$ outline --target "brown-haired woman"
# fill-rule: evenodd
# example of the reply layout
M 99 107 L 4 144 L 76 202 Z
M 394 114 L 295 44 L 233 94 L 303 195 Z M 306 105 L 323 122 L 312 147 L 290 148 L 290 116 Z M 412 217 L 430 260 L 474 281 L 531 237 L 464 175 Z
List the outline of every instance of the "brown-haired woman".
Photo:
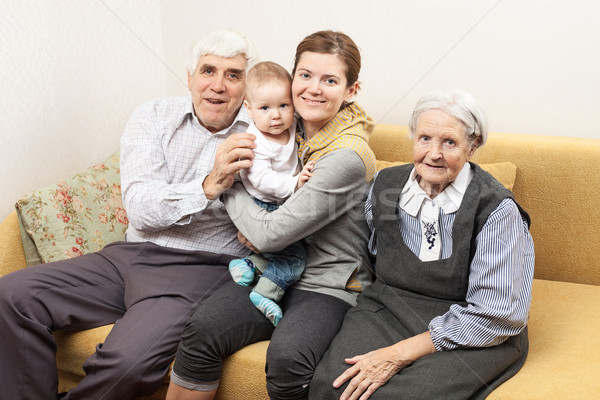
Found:
M 321 31 L 308 36 L 298 45 L 293 69 L 292 98 L 299 117 L 299 155 L 303 164 L 314 160 L 313 177 L 278 209 L 270 213 L 257 206 L 241 186 L 236 185 L 223 195 L 228 212 L 240 231 L 240 240 L 250 248 L 262 251 L 276 251 L 304 237 L 307 254 L 306 268 L 299 281 L 286 291 L 280 303 L 284 316 L 276 327 L 247 299 L 251 288 L 239 285 L 232 281 L 223 286 L 197 308 L 187 326 L 177 353 L 167 399 L 212 399 L 219 384 L 223 359 L 246 345 L 263 340 L 271 339 L 267 357 L 267 389 L 272 399 L 302 399 L 307 397 L 309 384 L 317 364 L 337 332 L 347 310 L 355 304 L 368 270 L 369 260 L 367 247 L 368 229 L 361 218 L 366 189 L 375 172 L 374 157 L 366 142 L 374 124 L 362 108 L 351 102 L 359 87 L 360 53 L 354 42 L 341 32 Z

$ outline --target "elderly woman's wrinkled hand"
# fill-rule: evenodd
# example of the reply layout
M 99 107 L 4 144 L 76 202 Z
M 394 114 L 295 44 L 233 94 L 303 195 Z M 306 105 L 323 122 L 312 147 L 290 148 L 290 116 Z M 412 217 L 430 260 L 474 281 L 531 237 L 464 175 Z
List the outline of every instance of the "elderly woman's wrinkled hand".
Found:
M 377 389 L 385 384 L 388 380 L 402 369 L 411 364 L 415 360 L 405 360 L 399 357 L 398 350 L 393 346 L 391 346 L 373 351 L 363 355 L 359 355 L 349 359 L 345 359 L 345 362 L 354 366 L 348 369 L 334 381 L 333 386 L 337 388 L 352 377 L 346 389 L 341 396 L 339 400 L 353 400 L 357 399 L 364 400 L 368 399 Z
M 434 353 L 436 350 L 431 339 L 430 333 L 427 331 L 401 341 L 391 346 L 382 348 L 345 360 L 346 363 L 353 365 L 349 368 L 333 382 L 333 387 L 338 388 L 345 382 L 351 379 L 347 387 L 341 395 L 340 400 L 366 400 L 379 388 L 404 368 L 423 356 Z

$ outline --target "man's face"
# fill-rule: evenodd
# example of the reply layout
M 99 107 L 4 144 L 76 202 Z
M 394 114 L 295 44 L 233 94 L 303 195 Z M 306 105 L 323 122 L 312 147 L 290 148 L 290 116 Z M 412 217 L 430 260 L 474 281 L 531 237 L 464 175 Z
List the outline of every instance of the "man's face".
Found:
M 191 93 L 196 116 L 201 124 L 213 133 L 217 132 L 230 126 L 238 112 L 243 100 L 246 62 L 244 55 L 227 58 L 211 55 L 200 56 L 194 75 L 188 74 L 188 87 Z

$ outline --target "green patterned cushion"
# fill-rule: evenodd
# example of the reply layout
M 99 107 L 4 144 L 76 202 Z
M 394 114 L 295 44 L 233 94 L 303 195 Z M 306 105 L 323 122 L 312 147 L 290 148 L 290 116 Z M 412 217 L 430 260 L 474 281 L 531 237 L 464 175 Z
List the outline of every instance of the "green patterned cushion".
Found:
M 21 228 L 29 239 L 24 245 L 26 252 L 27 266 L 70 258 L 99 250 L 111 242 L 123 240 L 128 223 L 127 216 L 122 204 L 119 169 L 119 154 L 118 152 L 102 163 L 94 166 L 76 175 L 70 179 L 35 191 L 18 200 L 16 206 Z

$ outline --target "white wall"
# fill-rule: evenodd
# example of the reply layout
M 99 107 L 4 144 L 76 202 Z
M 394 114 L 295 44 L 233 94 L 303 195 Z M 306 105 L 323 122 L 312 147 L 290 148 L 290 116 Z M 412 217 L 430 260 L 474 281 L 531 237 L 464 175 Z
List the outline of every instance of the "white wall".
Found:
M 592 1 L 492 0 L 418 1 L 396 0 L 375 1 L 355 0 L 331 1 L 317 0 L 291 1 L 269 0 L 257 1 L 233 0 L 201 6 L 193 0 L 163 1 L 163 33 L 166 60 L 173 70 L 181 69 L 193 41 L 206 31 L 226 27 L 238 30 L 254 40 L 263 58 L 278 62 L 291 69 L 295 47 L 304 36 L 320 29 L 340 30 L 350 35 L 362 49 L 363 65 L 361 76 L 364 88 L 357 99 L 378 122 L 405 125 L 417 99 L 430 90 L 441 88 L 462 88 L 472 93 L 488 114 L 492 131 L 600 138 L 600 3 Z M 185 88 L 178 80 L 168 78 L 169 92 L 185 93 Z
M 417 99 L 434 88 L 462 88 L 471 92 L 486 110 L 493 131 L 600 138 L 600 23 L 600 3 L 589 1 L 494 0 L 416 1 L 399 0 L 287 1 L 277 0 L 209 2 L 186 0 L 87 0 L 20 1 L 0 0 L 0 183 L 0 220 L 10 213 L 16 200 L 30 191 L 69 177 L 115 152 L 121 132 L 134 106 L 150 98 L 187 93 L 185 69 L 191 45 L 206 31 L 226 27 L 245 33 L 256 43 L 263 59 L 271 59 L 291 69 L 295 47 L 304 36 L 320 29 L 343 30 L 362 48 L 363 66 L 361 77 L 364 88 L 357 99 L 378 122 L 405 125 Z
M 0 173 L 0 221 L 13 211 L 16 200 L 35 189 L 57 182 L 103 160 L 118 149 L 120 135 L 131 112 L 136 105 L 149 99 L 165 95 L 165 69 L 161 61 L 163 59 L 160 2 L 144 0 L 121 1 L 113 0 L 51 0 L 18 0 L 10 1 L 2 0 L 0 4 Z

